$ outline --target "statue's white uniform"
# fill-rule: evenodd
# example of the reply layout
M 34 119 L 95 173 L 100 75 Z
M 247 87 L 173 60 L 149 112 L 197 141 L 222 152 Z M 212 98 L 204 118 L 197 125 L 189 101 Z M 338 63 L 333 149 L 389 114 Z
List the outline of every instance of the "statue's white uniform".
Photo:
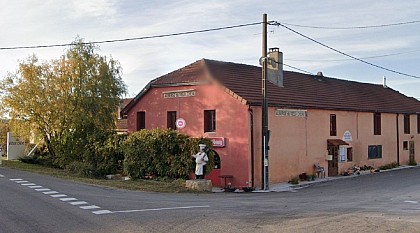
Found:
M 195 158 L 196 165 L 195 174 L 198 175 L 204 175 L 203 172 L 203 167 L 207 164 L 208 160 L 208 157 L 206 153 L 204 152 L 200 152 L 192 156 Z

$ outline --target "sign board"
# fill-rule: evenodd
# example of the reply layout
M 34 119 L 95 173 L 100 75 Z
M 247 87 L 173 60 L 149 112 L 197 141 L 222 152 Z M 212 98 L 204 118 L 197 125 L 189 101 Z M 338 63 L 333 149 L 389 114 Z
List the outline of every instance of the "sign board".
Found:
M 196 95 L 196 91 L 194 90 L 178 90 L 180 91 L 175 91 L 165 92 L 164 91 L 163 96 L 166 100 L 166 98 L 177 98 L 190 97 L 194 97 Z
M 19 158 L 24 156 L 25 144 L 26 143 L 22 140 L 18 138 L 13 136 L 12 133 L 8 132 L 7 135 L 7 160 L 15 160 Z
M 222 148 L 226 146 L 225 142 L 225 138 L 221 137 L 211 137 L 210 140 L 212 141 L 213 145 L 213 147 L 218 148 Z
M 344 135 L 343 136 L 342 140 L 346 142 L 351 142 L 352 140 L 352 135 L 350 131 L 345 131 Z
M 178 118 L 176 121 L 176 127 L 179 129 L 181 129 L 185 128 L 186 124 L 186 121 L 182 118 Z
M 275 112 L 275 116 L 286 117 L 305 117 L 307 116 L 307 112 L 306 110 L 302 110 L 284 109 L 277 109 Z

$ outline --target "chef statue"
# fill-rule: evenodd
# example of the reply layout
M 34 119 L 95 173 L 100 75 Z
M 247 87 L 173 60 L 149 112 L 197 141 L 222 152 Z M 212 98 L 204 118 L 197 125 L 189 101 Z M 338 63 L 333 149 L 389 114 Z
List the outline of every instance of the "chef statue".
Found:
M 195 158 L 196 166 L 195 172 L 196 176 L 196 179 L 204 179 L 205 171 L 205 165 L 206 165 L 208 161 L 208 157 L 204 150 L 206 146 L 205 144 L 199 144 L 200 151 L 196 154 L 191 156 Z

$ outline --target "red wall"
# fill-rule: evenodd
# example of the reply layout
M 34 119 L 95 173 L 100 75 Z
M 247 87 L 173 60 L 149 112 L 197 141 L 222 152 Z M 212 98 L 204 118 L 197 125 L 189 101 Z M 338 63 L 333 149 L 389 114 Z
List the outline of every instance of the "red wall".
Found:
M 157 87 L 150 89 L 128 113 L 128 131 L 132 132 L 136 131 L 136 115 L 138 111 L 145 111 L 146 119 L 146 129 L 163 128 L 167 128 L 167 111 L 177 111 L 177 118 L 183 118 L 186 122 L 186 127 L 178 130 L 193 137 L 224 137 L 226 140 L 226 147 L 222 148 L 215 148 L 221 159 L 221 167 L 220 171 L 215 171 L 206 178 L 212 179 L 214 186 L 220 185 L 220 180 L 217 173 L 224 175 L 233 175 L 232 185 L 237 187 L 246 186 L 246 182 L 250 180 L 249 173 L 250 168 L 249 161 L 249 147 L 248 143 L 249 133 L 248 107 L 239 100 L 224 91 L 221 87 L 216 84 L 204 84 L 206 85 L 171 87 Z M 204 133 L 204 110 L 212 110 L 216 110 L 216 132 L 210 133 Z M 196 91 L 196 95 L 192 97 L 168 98 L 163 98 L 163 92 L 183 90 L 190 90 L 192 89 Z

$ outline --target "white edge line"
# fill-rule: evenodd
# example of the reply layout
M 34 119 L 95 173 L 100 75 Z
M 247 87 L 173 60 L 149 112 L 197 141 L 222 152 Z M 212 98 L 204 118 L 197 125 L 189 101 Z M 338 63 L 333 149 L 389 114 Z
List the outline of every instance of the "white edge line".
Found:
M 405 203 L 409 203 L 418 204 L 418 201 L 404 201 Z
M 60 198 L 61 201 L 77 201 L 77 199 L 75 198 Z
M 30 186 L 35 185 L 37 184 L 31 183 L 23 183 L 20 185 L 25 186 Z
M 185 209 L 202 208 L 207 208 L 211 207 L 207 205 L 205 206 L 191 206 L 177 207 L 159 208 L 149 209 L 131 210 L 116 211 L 112 211 L 112 213 L 127 213 L 138 212 L 155 211 L 170 210 Z
M 100 210 L 96 211 L 92 211 L 92 213 L 97 215 L 108 214 L 114 213 L 114 212 L 107 210 Z
M 38 191 L 51 191 L 51 189 L 45 188 L 41 188 L 37 189 L 34 190 Z
M 43 192 L 43 194 L 48 194 L 46 195 L 52 194 L 56 194 L 59 192 L 55 191 L 49 191 L 47 192 Z
M 57 198 L 61 197 L 65 197 L 68 195 L 64 194 L 57 194 L 53 195 L 49 195 L 52 197 Z
M 28 183 L 30 181 L 18 180 L 19 181 L 14 181 L 19 184 L 22 183 Z
M 42 188 L 44 186 L 28 186 L 28 187 L 33 189 L 38 188 Z
M 97 209 L 101 207 L 95 205 L 91 205 L 89 206 L 80 206 L 79 208 L 87 210 L 92 209 Z
M 74 205 L 78 205 L 89 204 L 85 201 L 77 201 L 75 202 L 69 202 L 69 204 Z
M 24 180 L 19 178 L 15 178 L 13 179 L 8 179 L 11 181 L 19 181 Z

